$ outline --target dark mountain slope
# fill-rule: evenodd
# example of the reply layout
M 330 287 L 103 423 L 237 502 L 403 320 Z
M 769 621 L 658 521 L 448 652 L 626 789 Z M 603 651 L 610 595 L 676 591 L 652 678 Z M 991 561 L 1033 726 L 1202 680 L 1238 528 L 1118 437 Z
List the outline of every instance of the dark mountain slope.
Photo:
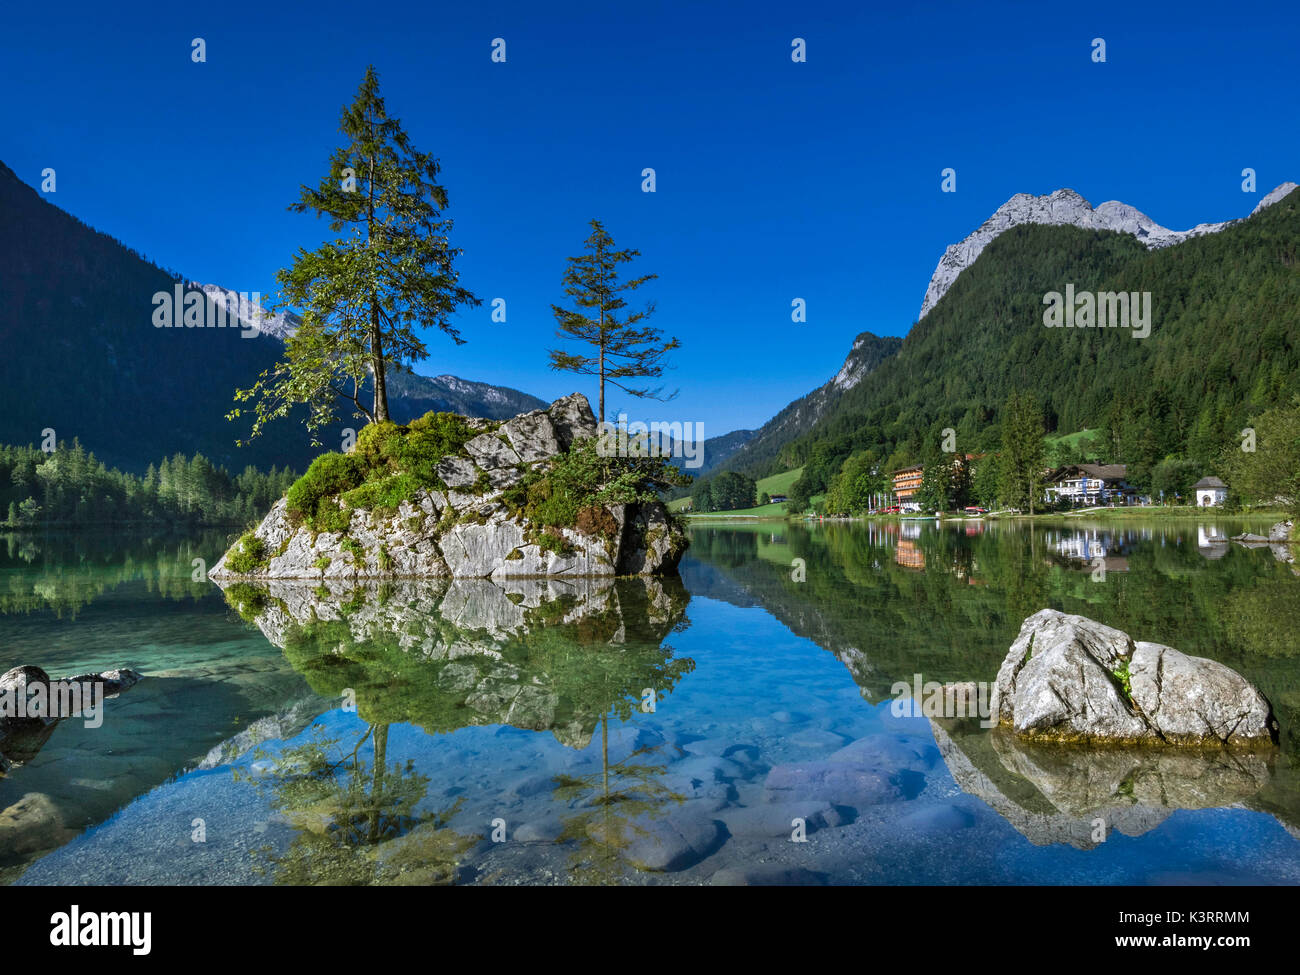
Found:
M 239 328 L 155 328 L 153 295 L 171 291 L 180 278 L 153 265 L 136 252 L 50 204 L 0 162 L 0 376 L 0 443 L 40 443 L 47 428 L 60 440 L 78 440 L 106 463 L 138 472 L 165 455 L 200 453 L 235 471 L 249 464 L 268 469 L 273 463 L 303 470 L 317 451 L 310 447 L 300 423 L 287 420 L 274 426 L 261 441 L 240 449 L 234 441 L 247 433 L 246 425 L 225 421 L 235 388 L 247 386 L 282 353 L 281 341 L 270 335 L 245 338 Z M 545 404 L 526 394 L 445 376 L 435 379 L 405 374 L 394 381 L 391 408 L 396 419 L 405 420 L 434 408 L 502 418 Z M 337 446 L 338 435 L 323 435 L 326 446 Z

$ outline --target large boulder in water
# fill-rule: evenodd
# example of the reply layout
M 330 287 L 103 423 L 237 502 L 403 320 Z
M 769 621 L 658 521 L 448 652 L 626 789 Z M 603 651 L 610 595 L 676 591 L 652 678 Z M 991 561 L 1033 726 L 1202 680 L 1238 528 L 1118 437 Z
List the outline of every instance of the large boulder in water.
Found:
M 1141 744 L 1240 745 L 1271 744 L 1277 731 L 1269 702 L 1249 681 L 1224 665 L 1156 643 L 1134 641 L 1128 634 L 1081 616 L 1045 609 L 1025 620 L 998 673 L 992 700 L 993 716 L 1024 738 Z

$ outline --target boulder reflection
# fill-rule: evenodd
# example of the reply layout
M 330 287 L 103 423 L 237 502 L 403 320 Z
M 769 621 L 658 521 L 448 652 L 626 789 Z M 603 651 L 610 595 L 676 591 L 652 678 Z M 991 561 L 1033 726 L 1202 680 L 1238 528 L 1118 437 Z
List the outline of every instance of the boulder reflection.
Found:
M 1277 797 L 1287 795 L 1294 772 L 1286 758 L 1275 751 L 1245 752 L 1185 747 L 1092 747 L 1023 741 L 1006 729 L 985 730 L 972 720 L 931 719 L 931 724 L 940 753 L 961 790 L 982 799 L 1036 846 L 1063 842 L 1080 849 L 1094 849 L 1114 831 L 1136 837 L 1161 825 L 1175 810 L 1219 808 L 1242 805 L 1273 814 L 1290 830 L 1299 819 L 1294 808 L 1278 807 Z

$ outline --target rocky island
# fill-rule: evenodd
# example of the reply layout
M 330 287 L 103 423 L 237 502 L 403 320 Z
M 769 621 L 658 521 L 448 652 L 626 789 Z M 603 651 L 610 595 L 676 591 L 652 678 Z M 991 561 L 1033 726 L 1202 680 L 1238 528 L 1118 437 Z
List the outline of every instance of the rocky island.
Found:
M 404 426 L 388 422 L 365 426 L 348 452 L 322 454 L 254 530 L 240 537 L 208 574 L 213 579 L 287 579 L 596 577 L 654 575 L 673 572 L 688 543 L 684 532 L 657 497 L 656 489 L 672 483 L 673 470 L 658 457 L 616 457 L 598 448 L 596 420 L 585 397 L 576 393 L 504 422 L 432 412 Z

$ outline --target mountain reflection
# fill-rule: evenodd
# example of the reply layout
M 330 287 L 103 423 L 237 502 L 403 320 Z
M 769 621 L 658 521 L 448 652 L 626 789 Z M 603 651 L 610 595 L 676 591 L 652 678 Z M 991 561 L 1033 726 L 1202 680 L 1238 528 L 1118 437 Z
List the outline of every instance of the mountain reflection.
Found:
M 992 681 L 1024 618 L 1045 607 L 1086 616 L 1132 634 L 1222 662 L 1250 678 L 1269 698 L 1280 727 L 1282 749 L 1266 754 L 1231 755 L 1214 750 L 1089 749 L 1025 744 L 1003 731 L 980 728 L 978 722 L 933 721 L 934 737 L 959 787 L 987 802 L 1035 844 L 1066 842 L 1085 849 L 1097 846 L 1095 821 L 1133 836 L 1155 827 L 1175 810 L 1241 806 L 1271 813 L 1290 831 L 1300 832 L 1300 581 L 1273 553 L 1228 544 L 1226 536 L 1243 529 L 1226 521 L 1174 524 L 1031 526 L 974 522 L 938 525 L 921 522 L 787 525 L 778 542 L 762 528 L 696 528 L 683 573 L 693 592 L 744 606 L 760 605 L 796 633 L 820 645 L 844 665 L 869 703 L 887 702 L 894 683 Z M 798 559 L 805 571 L 791 572 Z

